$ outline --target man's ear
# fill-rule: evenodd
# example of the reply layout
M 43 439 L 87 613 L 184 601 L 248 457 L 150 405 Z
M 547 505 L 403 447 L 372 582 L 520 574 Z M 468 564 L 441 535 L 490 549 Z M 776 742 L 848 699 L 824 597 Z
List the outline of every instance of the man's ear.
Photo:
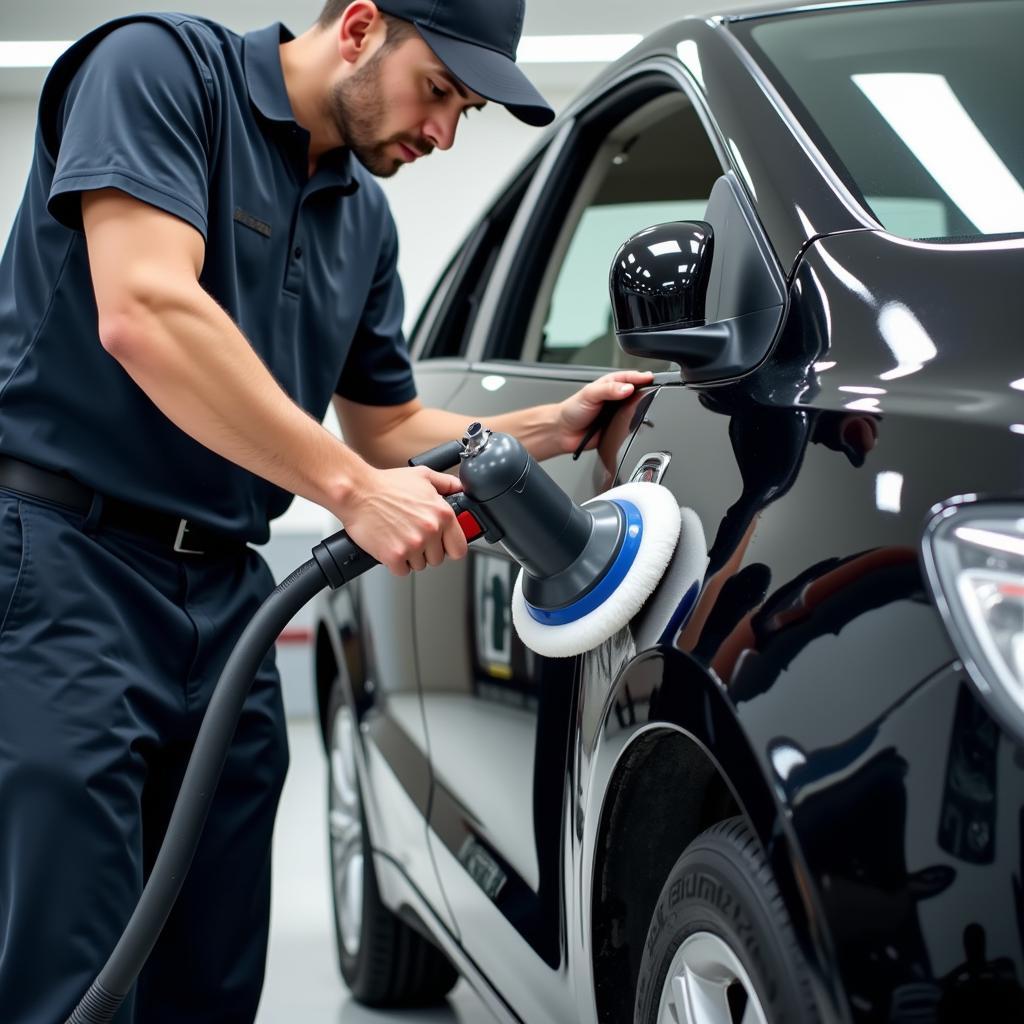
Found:
M 354 0 L 345 10 L 340 19 L 336 30 L 339 56 L 353 65 L 372 48 L 377 33 L 384 30 L 383 20 L 377 7 L 373 0 Z

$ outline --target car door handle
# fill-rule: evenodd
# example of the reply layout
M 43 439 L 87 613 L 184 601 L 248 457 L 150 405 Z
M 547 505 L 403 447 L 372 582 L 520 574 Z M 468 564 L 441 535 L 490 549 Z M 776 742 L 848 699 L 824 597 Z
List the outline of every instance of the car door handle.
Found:
M 660 483 L 671 459 L 671 454 L 663 451 L 645 454 L 638 462 L 629 478 L 629 482 L 647 482 Z

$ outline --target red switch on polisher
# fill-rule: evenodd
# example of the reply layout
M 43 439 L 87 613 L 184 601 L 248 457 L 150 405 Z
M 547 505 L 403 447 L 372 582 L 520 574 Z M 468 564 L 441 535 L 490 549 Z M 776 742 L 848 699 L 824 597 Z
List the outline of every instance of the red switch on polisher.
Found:
M 480 523 L 470 511 L 466 510 L 457 515 L 457 520 L 467 540 L 472 541 L 485 532 Z

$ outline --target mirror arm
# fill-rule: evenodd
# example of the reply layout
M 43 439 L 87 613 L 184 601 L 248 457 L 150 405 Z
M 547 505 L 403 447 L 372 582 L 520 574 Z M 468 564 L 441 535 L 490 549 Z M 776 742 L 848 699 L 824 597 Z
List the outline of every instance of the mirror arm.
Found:
M 683 380 L 694 383 L 711 380 L 719 380 L 745 373 L 768 354 L 782 311 L 782 306 L 773 306 L 741 316 L 695 327 L 617 332 L 619 344 L 627 353 L 648 358 L 667 360 L 681 364 Z

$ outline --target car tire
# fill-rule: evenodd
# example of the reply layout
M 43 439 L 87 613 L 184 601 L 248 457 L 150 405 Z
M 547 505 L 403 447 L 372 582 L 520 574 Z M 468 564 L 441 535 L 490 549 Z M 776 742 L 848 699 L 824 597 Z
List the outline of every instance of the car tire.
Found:
M 780 894 L 760 846 L 743 818 L 735 817 L 719 823 L 702 833 L 685 849 L 668 876 L 655 907 L 642 956 L 635 1001 L 634 1024 L 817 1024 L 819 1019 L 811 994 L 808 972 Z
M 356 720 L 339 679 L 333 686 L 328 703 L 327 731 L 328 751 L 328 829 L 332 901 L 339 969 L 346 984 L 358 1002 L 374 1007 L 413 1007 L 440 1003 L 458 980 L 458 974 L 443 953 L 386 907 L 381 900 L 374 868 L 357 767 L 355 745 L 358 741 Z

